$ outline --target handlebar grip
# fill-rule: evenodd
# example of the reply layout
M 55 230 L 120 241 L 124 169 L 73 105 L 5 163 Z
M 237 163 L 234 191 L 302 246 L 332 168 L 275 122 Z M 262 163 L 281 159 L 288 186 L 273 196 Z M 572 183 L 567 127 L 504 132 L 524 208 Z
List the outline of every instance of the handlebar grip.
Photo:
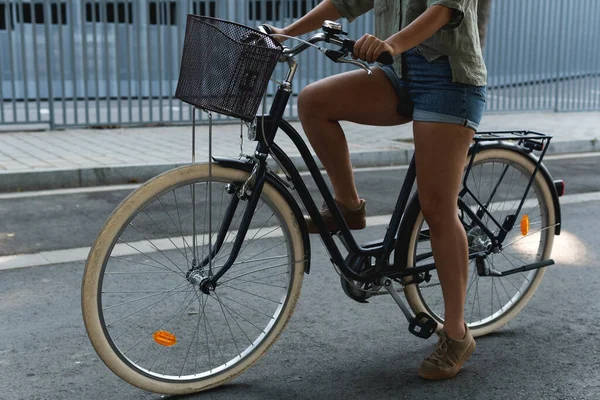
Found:
M 378 62 L 385 65 L 389 65 L 393 64 L 394 60 L 391 54 L 387 52 L 384 52 L 378 57 L 377 62 Z
M 263 25 L 259 25 L 258 30 L 261 31 L 265 31 L 263 32 L 269 35 L 274 33 L 271 27 L 265 24 L 261 24 Z
M 385 65 L 389 65 L 393 64 L 394 60 L 391 54 L 387 52 L 385 52 L 380 55 L 376 61 L 380 63 Z M 344 40 L 344 46 L 346 50 L 352 53 L 353 53 L 354 47 L 356 43 L 355 41 L 349 39 L 345 39 L 347 40 Z

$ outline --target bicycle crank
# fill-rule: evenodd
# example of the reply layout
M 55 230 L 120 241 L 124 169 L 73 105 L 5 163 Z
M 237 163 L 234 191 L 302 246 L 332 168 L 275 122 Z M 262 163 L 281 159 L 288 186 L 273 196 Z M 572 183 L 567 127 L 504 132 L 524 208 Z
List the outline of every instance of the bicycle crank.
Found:
M 392 279 L 384 276 L 381 280 L 382 285 L 389 293 L 400 308 L 409 323 L 409 331 L 413 334 L 421 338 L 427 339 L 436 331 L 438 323 L 432 317 L 425 313 L 421 312 L 414 316 L 402 299 L 395 288 L 394 288 Z

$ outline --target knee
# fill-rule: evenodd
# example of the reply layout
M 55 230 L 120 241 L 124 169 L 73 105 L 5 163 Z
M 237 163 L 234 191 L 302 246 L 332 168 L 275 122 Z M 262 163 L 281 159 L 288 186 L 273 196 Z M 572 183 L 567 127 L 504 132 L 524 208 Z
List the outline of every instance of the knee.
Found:
M 314 118 L 319 115 L 324 111 L 324 105 L 327 103 L 323 101 L 324 93 L 317 84 L 313 83 L 305 87 L 300 93 L 298 97 L 298 114 L 301 121 L 307 120 L 307 118 Z
M 419 194 L 419 200 L 424 218 L 429 226 L 429 228 L 434 230 L 441 229 L 451 224 L 455 223 L 458 213 L 458 209 L 457 202 L 448 200 L 445 196 L 434 194 L 423 195 Z

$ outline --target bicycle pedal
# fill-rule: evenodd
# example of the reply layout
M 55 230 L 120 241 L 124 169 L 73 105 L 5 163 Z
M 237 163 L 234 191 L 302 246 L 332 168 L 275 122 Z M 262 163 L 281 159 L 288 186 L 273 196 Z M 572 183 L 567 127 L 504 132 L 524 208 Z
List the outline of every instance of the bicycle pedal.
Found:
M 421 338 L 426 339 L 432 336 L 435 332 L 437 328 L 437 322 L 430 316 L 423 312 L 419 312 L 415 317 L 411 318 L 409 325 L 409 331 L 413 334 Z

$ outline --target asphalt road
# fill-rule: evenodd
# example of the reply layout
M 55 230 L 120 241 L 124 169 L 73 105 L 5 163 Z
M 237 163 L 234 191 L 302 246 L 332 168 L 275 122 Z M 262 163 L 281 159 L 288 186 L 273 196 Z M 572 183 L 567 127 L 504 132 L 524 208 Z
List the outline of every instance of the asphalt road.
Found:
M 600 335 L 596 322 L 600 317 L 600 283 L 598 253 L 600 238 L 595 218 L 600 210 L 600 196 L 584 202 L 567 202 L 563 207 L 563 234 L 556 238 L 553 255 L 558 265 L 549 268 L 539 289 L 522 313 L 498 332 L 479 339 L 476 353 L 458 377 L 451 381 L 432 383 L 417 379 L 416 371 L 421 360 L 431 349 L 434 340 L 424 341 L 409 334 L 401 313 L 388 295 L 375 298 L 368 304 L 358 304 L 346 297 L 319 241 L 312 239 L 313 259 L 312 273 L 305 278 L 302 293 L 295 313 L 280 339 L 260 362 L 231 383 L 213 391 L 179 398 L 192 399 L 449 399 L 600 399 Z M 142 391 L 122 381 L 109 371 L 95 353 L 85 334 L 80 312 L 80 289 L 83 261 L 49 266 L 0 271 L 0 399 L 159 399 L 167 397 Z M 128 191 L 122 190 L 0 199 L 0 249 L 3 255 L 89 246 L 105 218 Z M 388 214 L 401 182 L 402 170 L 378 170 L 357 172 L 357 185 L 368 199 L 370 216 Z M 600 178 L 597 173 L 600 157 L 580 157 L 550 160 L 547 164 L 555 178 L 565 178 L 568 195 L 600 191 Z M 371 227 L 356 236 L 365 241 L 380 234 L 382 227 Z

